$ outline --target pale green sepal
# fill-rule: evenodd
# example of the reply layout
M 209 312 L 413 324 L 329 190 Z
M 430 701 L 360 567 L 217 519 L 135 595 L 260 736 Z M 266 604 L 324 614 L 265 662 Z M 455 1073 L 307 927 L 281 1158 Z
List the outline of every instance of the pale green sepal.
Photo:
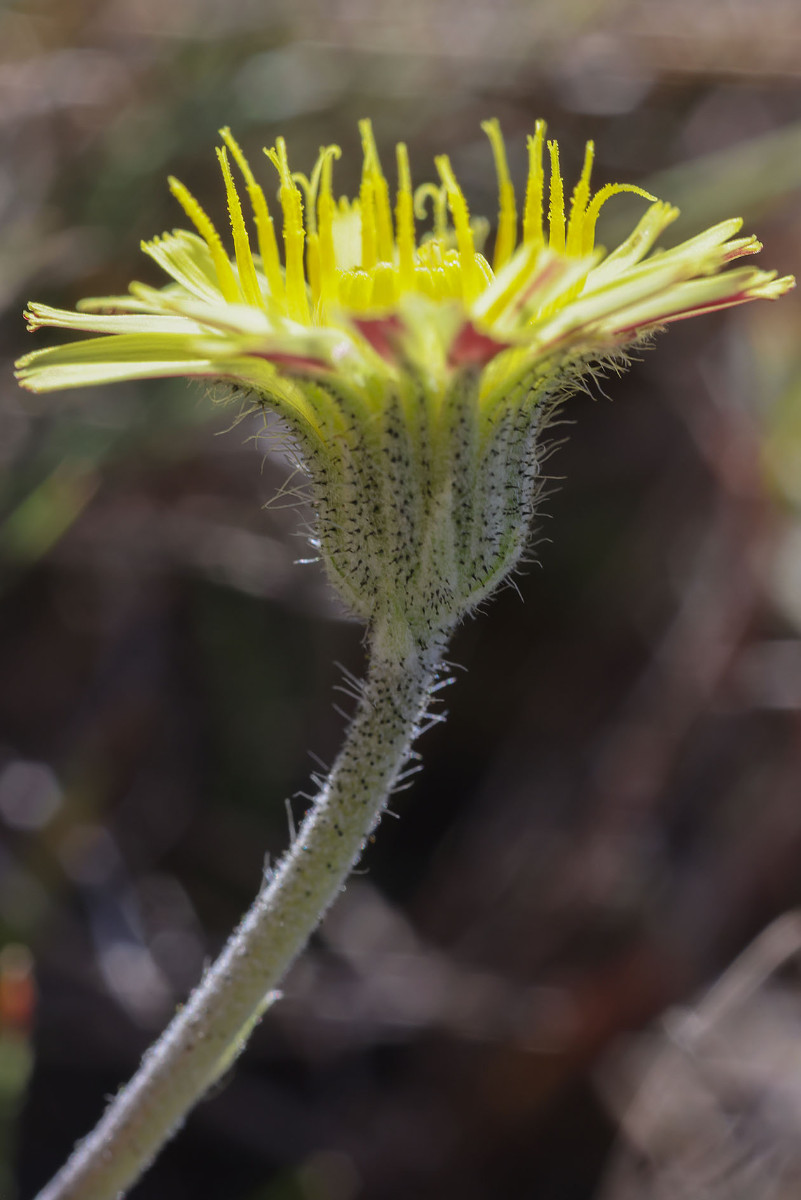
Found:
M 213 364 L 198 359 L 185 361 L 179 359 L 164 361 L 154 360 L 147 362 L 127 362 L 55 364 L 27 367 L 22 367 L 16 371 L 16 377 L 21 385 L 29 391 L 38 393 L 58 389 L 67 389 L 102 384 L 137 380 L 185 376 L 190 377 L 200 377 L 214 375 Z
M 107 336 L 69 343 L 31 352 L 18 361 L 18 365 L 26 368 L 34 363 L 46 360 L 48 364 L 63 363 L 135 362 L 139 360 L 150 362 L 158 360 L 165 362 L 209 357 L 198 350 L 204 339 L 195 333 L 179 334 L 156 332 L 133 332 L 111 336 Z M 209 335 L 205 335 L 206 344 L 210 340 Z
M 220 301 L 220 287 L 208 247 L 197 235 L 181 230 L 175 230 L 172 234 L 166 233 L 161 237 L 142 242 L 141 247 L 162 269 L 190 293 L 202 300 Z
M 615 311 L 613 323 L 617 336 L 630 336 L 633 329 L 641 330 L 670 323 L 710 309 L 734 305 L 756 297 L 769 298 L 771 294 L 781 295 L 775 288 L 776 280 L 775 273 L 762 272 L 746 267 L 708 278 L 688 280 L 660 290 L 655 294 L 630 307 L 622 306 Z
M 220 333 L 226 340 L 224 352 L 248 352 L 266 357 L 273 355 L 299 360 L 316 360 L 322 366 L 339 367 L 358 352 L 355 340 L 350 334 L 333 326 L 317 327 L 302 325 L 285 317 L 276 319 L 267 312 L 247 305 L 222 302 L 218 296 L 213 303 L 202 302 L 182 294 L 160 292 L 145 285 L 135 284 L 136 294 L 143 300 L 151 299 L 154 309 L 158 303 L 161 310 L 177 314 L 190 320 L 199 332 Z
M 155 308 L 151 300 L 138 297 L 134 290 L 140 285 L 131 283 L 131 294 L 120 296 L 93 297 L 79 300 L 76 305 L 76 311 L 83 313 L 124 313 L 139 314 L 144 313 L 157 314 L 163 311 L 164 306 L 161 302 Z M 169 288 L 163 288 L 157 294 L 161 297 Z M 170 285 L 176 288 L 180 285 Z
M 178 315 L 158 316 L 151 313 L 133 314 L 116 314 L 84 313 L 59 309 L 31 302 L 24 314 L 26 321 L 31 332 L 42 327 L 54 327 L 101 333 L 165 333 L 169 334 L 198 333 L 200 329 L 196 322 Z
M 31 352 L 17 362 L 17 377 L 22 385 L 32 391 L 42 391 L 58 387 L 77 387 L 85 384 L 174 375 L 206 375 L 210 373 L 210 360 L 200 349 L 197 335 L 158 333 L 128 333 L 81 341 Z
M 661 234 L 679 215 L 679 209 L 658 200 L 650 206 L 628 238 L 618 247 L 606 256 L 588 276 L 588 284 L 593 287 L 602 286 L 613 277 L 629 269 L 639 263 L 649 251 Z
M 644 312 L 651 312 L 655 303 L 665 314 L 674 311 L 676 305 L 668 298 L 676 287 L 694 278 L 701 288 L 707 283 L 720 289 L 719 295 L 740 290 L 742 285 L 742 271 L 734 271 L 712 278 L 710 274 L 712 267 L 707 258 L 701 260 L 665 254 L 627 272 L 625 276 L 611 281 L 604 287 L 585 291 L 570 305 L 559 311 L 552 319 L 541 326 L 540 349 L 564 340 L 575 331 L 593 330 L 599 339 L 599 348 L 603 350 L 603 334 L 606 329 L 611 334 L 622 325 L 618 314 L 631 311 L 641 305 Z M 751 268 L 744 268 L 749 280 L 760 274 Z

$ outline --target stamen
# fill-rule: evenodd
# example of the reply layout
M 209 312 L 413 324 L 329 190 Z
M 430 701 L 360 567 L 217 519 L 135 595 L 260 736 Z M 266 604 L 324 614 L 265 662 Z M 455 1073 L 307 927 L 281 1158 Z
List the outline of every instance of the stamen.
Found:
M 285 299 L 284 283 L 274 226 L 263 190 L 256 181 L 248 162 L 227 126 L 219 131 L 227 147 L 233 156 L 244 178 L 254 214 L 260 255 L 264 272 L 268 282 L 271 297 L 283 306 Z
M 306 269 L 313 310 L 321 299 L 320 239 L 316 231 L 307 233 L 306 246 Z
M 394 243 L 392 217 L 388 183 L 382 171 L 371 123 L 367 118 L 359 122 L 364 158 L 364 170 L 369 173 L 372 183 L 376 228 L 377 256 L 383 261 L 392 262 L 394 257 Z
M 435 158 L 435 163 L 447 193 L 448 203 L 453 221 L 463 276 L 464 298 L 468 302 L 472 301 L 480 288 L 480 284 L 475 268 L 475 252 L 468 207 L 455 177 L 448 157 L 444 155 Z
M 315 173 L 319 174 L 315 165 L 311 179 L 301 172 L 292 172 L 291 179 L 302 191 L 305 202 L 305 223 L 307 238 L 311 234 L 316 232 L 315 200 L 316 196 Z
M 232 176 L 226 149 L 217 148 L 217 155 L 222 171 L 226 189 L 229 215 L 231 223 L 240 285 L 246 304 L 256 307 L 262 308 L 262 300 L 239 197 Z
M 484 281 L 487 286 L 494 282 L 495 277 L 491 267 L 482 253 L 476 253 L 475 260 L 476 265 L 483 277 Z
M 498 181 L 499 199 L 499 217 L 493 261 L 493 269 L 497 272 L 511 256 L 515 246 L 517 227 L 517 213 L 515 192 L 509 174 L 504 142 L 498 119 L 493 119 L 482 123 L 482 129 L 487 135 L 491 143 Z
M 448 281 L 446 272 L 443 266 L 438 266 L 430 270 L 430 278 L 433 298 L 437 300 L 445 299 L 448 295 Z M 459 294 L 461 295 L 462 289 L 460 285 Z
M 609 275 L 629 269 L 643 259 L 663 230 L 679 216 L 679 210 L 658 200 L 648 208 L 629 237 L 605 258 L 602 263 L 591 272 L 590 279 L 593 283 Z
M 460 299 L 462 294 L 462 273 L 458 255 L 450 251 L 445 257 L 442 265 L 444 293 L 448 297 Z
M 537 250 L 544 248 L 543 217 L 544 183 L 544 174 L 542 159 L 546 128 L 545 122 L 540 120 L 536 122 L 534 138 L 528 137 L 529 168 L 524 213 L 523 232 L 524 244 L 531 245 Z
M 227 302 L 239 304 L 242 300 L 242 295 L 229 259 L 224 249 L 219 235 L 210 219 L 197 201 L 183 184 L 174 177 L 170 176 L 168 182 L 171 191 L 208 246 L 217 275 L 221 293 Z
M 440 267 L 443 261 L 443 243 L 441 239 L 435 238 L 428 238 L 420 247 L 418 253 L 418 258 L 421 263 L 429 269 Z
M 289 171 L 285 139 L 278 137 L 275 148 L 264 151 L 279 173 L 281 182 L 279 197 L 283 213 L 283 235 L 285 248 L 287 309 L 290 317 L 302 323 L 309 323 L 310 317 L 303 259 L 305 236 L 302 197 Z
M 566 248 L 568 255 L 580 256 L 582 252 L 585 215 L 590 198 L 590 180 L 594 157 L 594 144 L 591 140 L 586 145 L 584 162 L 580 178 L 573 192 L 567 233 Z
M 550 185 L 549 220 L 549 248 L 558 253 L 563 253 L 565 249 L 565 223 L 564 190 L 559 161 L 559 149 L 557 141 L 548 141 L 551 172 Z
M 388 308 L 393 306 L 397 300 L 397 291 L 394 268 L 388 263 L 380 261 L 373 273 L 371 307 Z
M 408 289 L 413 286 L 414 278 L 415 233 L 414 218 L 414 201 L 412 192 L 410 168 L 407 147 L 403 142 L 396 145 L 396 153 L 398 177 L 398 186 L 395 211 L 396 231 L 399 259 L 399 280 L 401 289 Z
M 320 296 L 324 304 L 335 300 L 337 295 L 337 266 L 333 232 L 333 225 L 337 210 L 332 191 L 332 169 L 334 160 L 340 157 L 341 151 L 338 145 L 331 145 L 322 149 L 318 161 L 321 167 L 317 205 L 317 215 L 319 235 Z
M 377 232 L 376 228 L 374 187 L 372 178 L 365 174 L 362 179 L 359 196 L 361 219 L 361 266 L 363 270 L 368 271 L 372 270 L 378 261 L 377 252 Z
M 423 221 L 427 218 L 425 200 L 430 199 L 432 203 L 432 208 L 434 228 L 434 235 L 438 240 L 447 236 L 447 212 L 448 206 L 447 193 L 445 187 L 438 187 L 432 183 L 428 182 L 418 186 L 414 193 L 414 214 L 418 220 Z
M 292 173 L 292 178 L 303 190 L 306 202 L 305 211 L 306 235 L 306 269 L 313 305 L 317 304 L 321 297 L 322 282 L 321 245 L 317 227 L 317 199 L 323 165 L 326 158 L 330 156 L 331 147 L 321 148 L 310 178 L 299 172 Z M 329 191 L 330 189 L 330 169 L 329 171 Z
M 343 306 L 358 311 L 362 311 L 369 307 L 371 298 L 373 281 L 371 274 L 360 269 L 345 273 L 341 278 L 339 285 L 340 299 Z
M 432 272 L 429 268 L 418 264 L 415 269 L 415 290 L 432 299 L 436 299 L 436 292 Z
M 595 229 L 600 209 L 614 195 L 628 192 L 642 197 L 652 202 L 656 202 L 656 197 L 636 185 L 622 184 L 607 184 L 595 194 L 586 211 L 583 232 L 582 254 L 589 254 L 594 247 Z
M 291 177 L 294 183 L 302 190 L 305 200 L 305 224 L 306 228 L 305 255 L 306 276 L 312 301 L 312 310 L 316 307 L 320 297 L 320 260 L 319 241 L 316 225 L 315 200 L 316 186 L 319 179 L 319 171 L 315 179 L 316 166 L 311 178 L 300 172 L 293 172 Z

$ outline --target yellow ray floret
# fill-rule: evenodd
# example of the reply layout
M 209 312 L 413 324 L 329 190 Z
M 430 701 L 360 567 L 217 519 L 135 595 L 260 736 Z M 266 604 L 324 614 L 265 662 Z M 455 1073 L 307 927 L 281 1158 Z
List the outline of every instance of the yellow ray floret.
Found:
M 270 294 L 277 299 L 284 297 L 284 285 L 280 259 L 273 222 L 263 190 L 257 182 L 245 156 L 228 128 L 220 129 L 220 134 L 243 176 L 253 210 L 263 271 L 267 280 Z
M 480 281 L 476 271 L 475 250 L 467 203 L 455 177 L 448 156 L 442 155 L 435 158 L 435 164 L 442 180 L 446 193 L 455 232 L 464 297 L 469 303 L 480 288 Z
M 509 173 L 504 142 L 499 123 L 496 118 L 482 123 L 482 128 L 489 138 L 492 147 L 498 184 L 499 202 L 499 214 L 493 263 L 495 272 L 506 263 L 514 250 L 517 234 L 517 210 L 514 188 Z
M 363 164 L 358 198 L 335 197 L 332 168 L 342 152 L 336 144 L 322 147 L 310 176 L 291 171 L 283 138 L 265 152 L 279 174 L 284 248 L 283 264 L 268 203 L 241 149 L 227 128 L 220 131 L 225 147 L 217 151 L 225 185 L 235 253 L 232 265 L 209 218 L 183 185 L 171 179 L 171 188 L 207 245 L 223 299 L 275 312 L 305 325 L 324 325 L 337 310 L 368 314 L 392 309 L 404 293 L 417 293 L 434 300 L 458 300 L 470 307 L 501 272 L 506 283 L 482 309 L 487 315 L 499 314 L 544 251 L 588 261 L 594 246 L 595 225 L 603 203 L 618 192 L 631 191 L 653 201 L 649 194 L 632 185 L 608 185 L 592 196 L 593 143 L 587 143 L 582 173 L 573 191 L 567 214 L 558 143 L 545 140 L 545 123 L 539 120 L 528 142 L 528 175 L 523 208 L 521 245 L 518 251 L 518 206 L 499 122 L 494 118 L 481 125 L 491 144 L 498 186 L 498 217 L 492 269 L 476 248 L 476 233 L 465 198 L 447 155 L 435 159 L 440 183 L 426 182 L 413 191 L 407 147 L 402 142 L 396 146 L 397 186 L 393 203 L 369 120 L 359 122 Z M 253 210 L 260 260 L 254 259 L 228 155 L 241 171 Z M 418 244 L 414 219 L 426 220 L 426 202 L 430 201 L 434 227 Z M 579 274 L 570 295 L 580 292 L 583 277 Z M 505 269 L 514 262 L 520 265 L 510 276 Z M 547 184 L 544 157 L 550 169 Z
M 401 361 L 429 361 L 441 372 L 489 361 L 509 348 L 506 370 L 570 345 L 583 354 L 591 344 L 610 348 L 630 342 L 651 328 L 702 311 L 779 294 L 793 283 L 754 269 L 724 270 L 733 260 L 760 248 L 755 238 L 737 238 L 740 222 L 726 221 L 671 250 L 650 254 L 659 236 L 678 212 L 632 184 L 607 184 L 592 194 L 593 142 L 586 145 L 582 169 L 567 206 L 558 143 L 546 139 L 546 123 L 538 121 L 528 143 L 528 171 L 519 230 L 519 208 L 500 125 L 494 118 L 481 125 L 490 142 L 497 180 L 498 212 L 492 268 L 482 254 L 485 222 L 473 220 L 449 157 L 434 159 L 439 179 L 414 188 L 407 146 L 397 144 L 395 196 L 383 172 L 370 121 L 359 122 L 363 166 L 358 196 L 351 200 L 334 192 L 334 167 L 342 152 L 337 145 L 322 146 L 309 176 L 292 170 L 283 138 L 264 151 L 278 174 L 283 255 L 265 194 L 231 131 L 222 128 L 219 156 L 233 241 L 232 258 L 210 218 L 186 187 L 171 177 L 169 186 L 198 233 L 175 230 L 143 245 L 149 256 L 172 277 L 170 285 L 160 290 L 133 282 L 129 296 L 87 301 L 72 315 L 33 305 L 27 313 L 32 328 L 47 324 L 112 335 L 109 343 L 90 342 L 67 351 L 38 351 L 22 360 L 22 379 L 26 386 L 50 386 L 53 371 L 91 359 L 92 382 L 120 370 L 134 378 L 133 351 L 147 357 L 147 372 L 154 373 L 151 349 L 163 366 L 163 345 L 147 348 L 123 338 L 182 338 L 174 361 L 195 363 L 192 373 L 229 373 L 231 357 L 249 363 L 250 379 L 355 361 L 378 350 L 381 369 L 395 370 Z M 629 237 L 609 255 L 595 245 L 595 226 L 604 203 L 624 191 L 652 202 Z M 258 255 L 254 253 L 233 170 L 243 178 L 252 211 Z M 123 366 L 111 361 L 116 351 L 128 353 Z M 418 240 L 416 221 L 429 225 Z
M 212 222 L 196 199 L 181 182 L 170 175 L 168 181 L 171 191 L 208 246 L 217 276 L 221 294 L 226 301 L 233 303 L 239 302 L 242 298 L 230 261 L 223 247 L 221 239 Z
M 546 125 L 543 120 L 536 121 L 534 136 L 528 138 L 529 165 L 523 224 L 523 239 L 525 244 L 537 251 L 544 246 L 543 219 L 544 187 L 544 172 L 542 164 L 543 149 L 545 140 Z
M 549 225 L 549 248 L 557 253 L 565 252 L 565 221 L 564 188 L 560 167 L 558 142 L 549 140 L 548 146 L 551 174 L 550 182 Z
M 231 172 L 226 149 L 217 148 L 217 154 L 226 188 L 229 216 L 231 221 L 239 283 L 245 303 L 258 308 L 261 304 L 261 295 L 240 202 Z
M 275 148 L 264 151 L 278 171 L 280 180 L 279 198 L 283 214 L 285 258 L 286 304 L 289 317 L 299 322 L 309 323 L 310 315 L 304 267 L 304 245 L 306 236 L 301 193 L 289 169 L 285 139 L 278 137 Z
M 397 246 L 398 250 L 398 279 L 401 290 L 408 291 L 413 287 L 415 267 L 415 245 L 414 202 L 407 146 L 403 143 L 399 143 L 396 148 L 398 184 L 395 213 Z
M 338 292 L 336 249 L 334 239 L 334 227 L 337 216 L 337 208 L 332 188 L 333 161 L 341 155 L 340 148 L 334 144 L 321 150 L 320 159 L 321 167 L 317 200 L 317 218 L 319 234 L 320 274 L 320 299 L 325 307 L 337 298 Z
M 381 168 L 370 120 L 361 120 L 359 126 L 362 142 L 364 164 L 362 182 L 362 194 L 369 197 L 369 219 L 365 213 L 363 199 L 363 239 L 365 229 L 369 224 L 371 245 L 378 261 L 391 262 L 394 256 L 394 243 L 391 210 L 388 185 Z M 368 270 L 368 265 L 366 255 L 362 266 Z

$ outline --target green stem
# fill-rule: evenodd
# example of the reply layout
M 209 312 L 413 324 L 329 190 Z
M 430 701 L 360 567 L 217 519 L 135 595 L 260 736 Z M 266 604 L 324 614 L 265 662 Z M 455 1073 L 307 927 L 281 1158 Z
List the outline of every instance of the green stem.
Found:
M 116 1200 L 136 1181 L 195 1104 L 235 1058 L 269 1002 L 270 996 L 343 886 L 378 819 L 419 730 L 439 661 L 438 646 L 421 652 L 403 630 L 386 626 L 373 632 L 371 661 L 358 706 L 339 756 L 285 856 L 218 958 L 187 1002 L 147 1054 L 132 1081 L 118 1093 L 95 1128 L 45 1189 L 37 1200 Z

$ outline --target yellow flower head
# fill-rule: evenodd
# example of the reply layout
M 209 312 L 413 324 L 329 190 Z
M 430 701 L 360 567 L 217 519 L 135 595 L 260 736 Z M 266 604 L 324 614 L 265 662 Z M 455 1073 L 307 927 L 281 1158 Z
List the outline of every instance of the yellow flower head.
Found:
M 498 181 L 499 211 L 491 265 L 482 253 L 487 223 L 472 219 L 447 155 L 436 158 L 437 180 L 413 188 L 406 145 L 396 146 L 397 183 L 393 198 L 368 121 L 360 122 L 363 164 L 358 198 L 335 197 L 333 179 L 339 146 L 323 147 L 309 177 L 291 170 L 284 139 L 265 152 L 278 177 L 283 257 L 265 193 L 228 128 L 218 152 L 233 237 L 233 259 L 199 202 L 174 178 L 169 186 L 197 232 L 175 231 L 143 244 L 143 249 L 173 280 L 160 290 L 134 282 L 126 296 L 87 300 L 73 313 L 31 303 L 25 315 L 31 329 L 48 325 L 104 335 L 27 354 L 17 365 L 20 383 L 33 391 L 162 376 L 213 377 L 254 392 L 283 416 L 298 438 L 312 482 L 321 554 L 336 585 L 356 612 L 370 620 L 393 606 L 402 609 L 413 632 L 443 628 L 493 588 L 518 560 L 534 500 L 541 431 L 551 397 L 562 394 L 587 369 L 661 326 L 696 314 L 786 292 L 795 280 L 748 266 L 724 271 L 730 262 L 762 248 L 754 237 L 738 237 L 741 221 L 729 219 L 667 252 L 653 248 L 678 211 L 632 185 L 609 184 L 592 193 L 593 144 L 588 142 L 582 172 L 567 205 L 556 142 L 546 140 L 543 121 L 528 140 L 528 176 L 521 221 L 499 124 L 485 121 Z M 609 255 L 595 245 L 596 221 L 605 202 L 623 190 L 650 202 L 631 235 Z M 249 196 L 257 253 L 243 212 L 235 171 Z M 434 228 L 418 235 L 430 204 Z

